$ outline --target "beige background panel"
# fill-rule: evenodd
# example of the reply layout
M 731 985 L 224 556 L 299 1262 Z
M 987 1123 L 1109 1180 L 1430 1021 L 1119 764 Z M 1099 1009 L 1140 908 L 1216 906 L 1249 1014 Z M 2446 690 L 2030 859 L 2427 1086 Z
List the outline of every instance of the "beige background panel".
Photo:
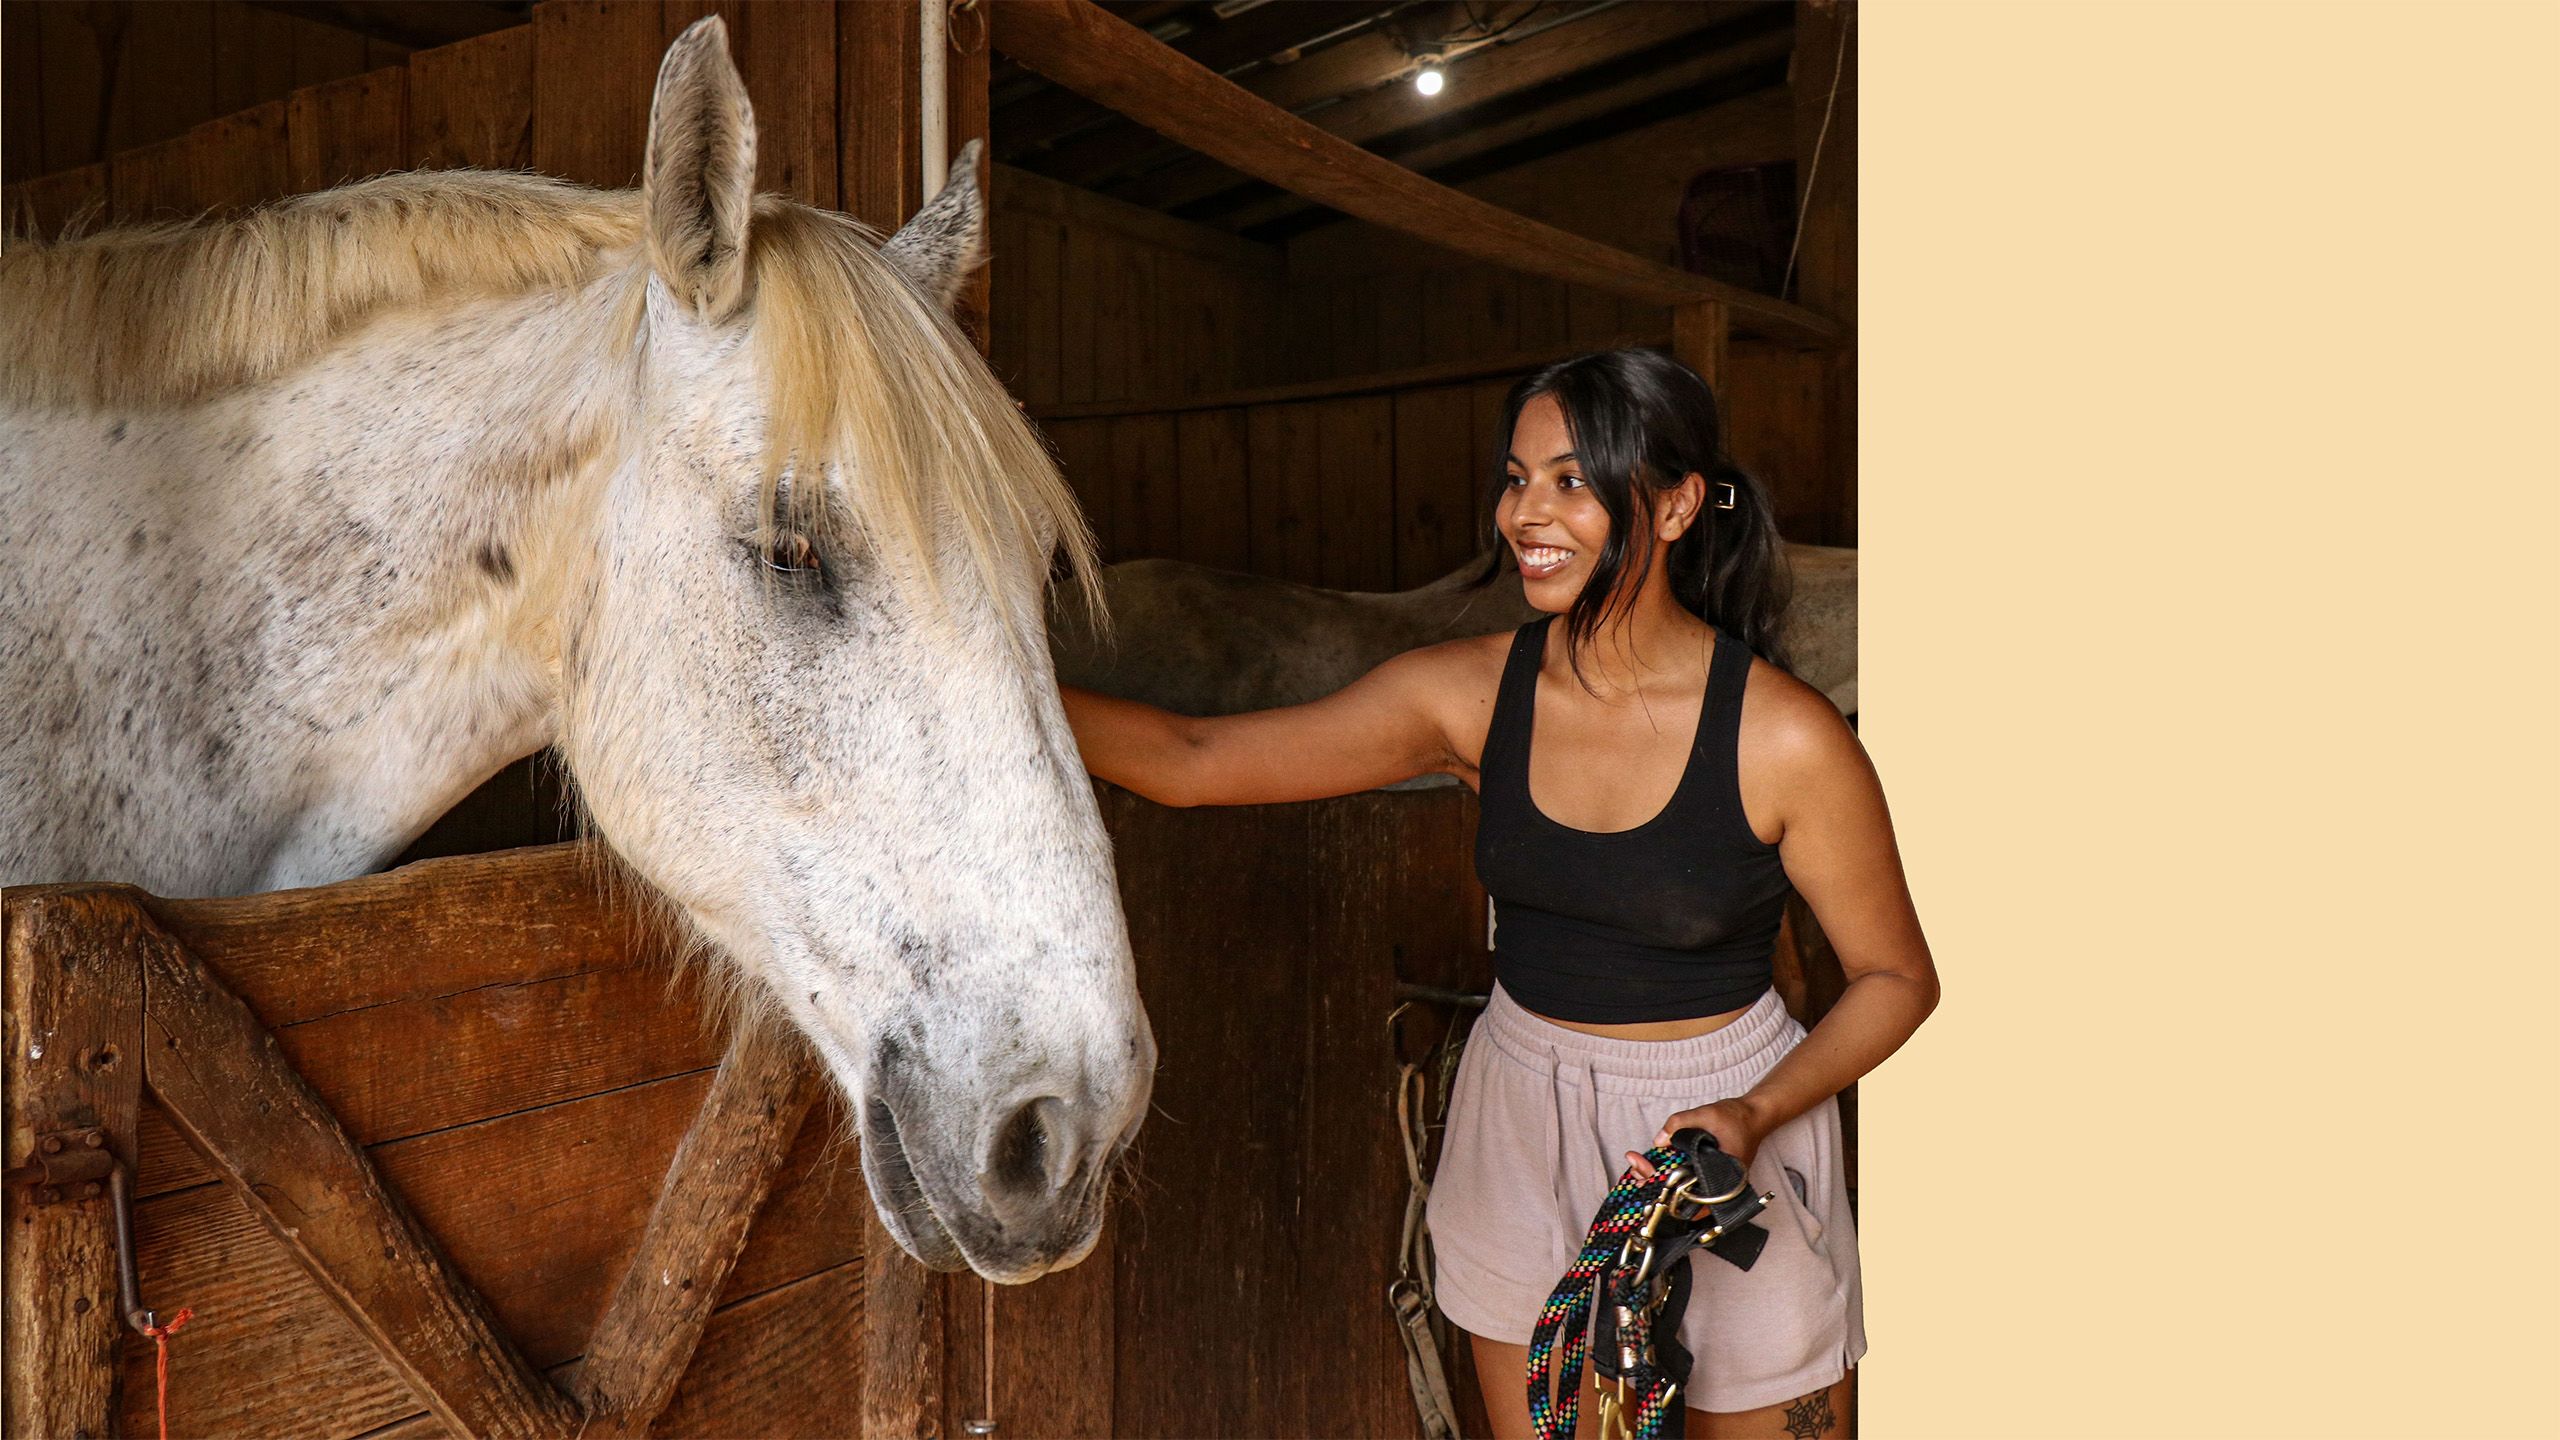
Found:
M 1916 1040 L 1862 1085 L 1869 1330 L 1862 1399 L 1869 1436 L 2551 1435 L 2555 1155 L 2554 730 L 2560 471 L 2554 447 L 2560 8 L 2550 4 L 1898 5 L 1864 9 L 1864 736 L 1884 778 L 1947 998 Z

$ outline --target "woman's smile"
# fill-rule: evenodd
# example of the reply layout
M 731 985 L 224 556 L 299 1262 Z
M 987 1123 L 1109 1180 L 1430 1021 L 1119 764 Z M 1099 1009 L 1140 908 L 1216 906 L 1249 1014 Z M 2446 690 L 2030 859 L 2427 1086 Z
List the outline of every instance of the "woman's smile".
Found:
M 1547 578 L 1558 574 L 1572 563 L 1576 552 L 1568 548 L 1544 544 L 1534 544 L 1515 541 L 1515 551 L 1523 577 L 1530 580 Z

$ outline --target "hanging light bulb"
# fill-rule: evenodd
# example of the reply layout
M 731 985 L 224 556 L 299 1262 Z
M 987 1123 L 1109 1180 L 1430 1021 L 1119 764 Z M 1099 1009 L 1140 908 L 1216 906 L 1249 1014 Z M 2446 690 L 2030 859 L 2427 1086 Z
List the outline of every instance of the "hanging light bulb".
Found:
M 1435 61 L 1426 64 L 1416 73 L 1415 82 L 1418 92 L 1425 97 L 1435 96 L 1441 92 L 1445 83 L 1444 73 L 1439 64 Z

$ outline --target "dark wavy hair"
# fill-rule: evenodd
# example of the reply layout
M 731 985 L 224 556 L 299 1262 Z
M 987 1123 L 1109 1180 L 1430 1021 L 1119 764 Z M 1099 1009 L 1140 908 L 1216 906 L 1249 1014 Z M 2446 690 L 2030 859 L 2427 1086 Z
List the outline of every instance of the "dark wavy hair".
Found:
M 1626 348 L 1575 355 L 1522 377 L 1505 398 L 1497 455 L 1506 455 L 1519 413 L 1536 396 L 1553 395 L 1561 407 L 1584 478 L 1611 519 L 1608 539 L 1566 617 L 1568 653 L 1578 677 L 1580 651 L 1616 607 L 1632 602 L 1652 566 L 1653 496 L 1675 489 L 1692 472 L 1706 479 L 1705 501 L 1690 527 L 1670 545 L 1664 561 L 1673 595 L 1682 606 L 1781 668 L 1794 671 L 1779 633 L 1792 592 L 1792 578 L 1767 492 L 1725 449 L 1717 402 L 1708 384 L 1690 367 L 1656 349 Z M 1509 477 L 1497 458 L 1484 513 L 1494 549 L 1478 583 L 1490 583 L 1514 558 L 1494 516 Z M 1718 508 L 1726 484 L 1732 487 L 1733 509 Z

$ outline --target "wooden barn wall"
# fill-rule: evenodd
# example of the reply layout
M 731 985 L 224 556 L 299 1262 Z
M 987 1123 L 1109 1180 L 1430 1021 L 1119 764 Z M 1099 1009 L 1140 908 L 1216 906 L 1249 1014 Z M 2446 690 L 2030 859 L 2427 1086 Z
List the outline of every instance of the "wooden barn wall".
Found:
M 991 260 L 993 295 L 990 362 L 1019 399 L 1034 404 L 1171 400 L 1262 384 L 1275 374 L 1284 259 L 1279 250 L 1006 166 L 993 170 Z
M 1620 333 L 1670 333 L 1668 310 L 1487 265 L 1369 223 L 1344 219 L 1304 232 L 1288 241 L 1287 380 L 1447 362 L 1486 353 L 1577 343 Z M 1456 188 L 1476 198 L 1660 263 L 1678 265 L 1676 219 L 1690 177 L 1705 169 L 1789 159 L 1794 154 L 1788 93 L 1771 90 L 1516 166 Z
M 1421 370 L 1346 382 L 1346 393 L 1221 400 L 1214 396 L 1181 408 L 1061 407 L 1035 412 L 1110 561 L 1165 558 L 1336 589 L 1404 590 L 1441 577 L 1480 553 L 1490 485 L 1508 441 L 1499 431 L 1504 396 L 1520 372 L 1570 349 L 1560 344 L 1464 367 L 1479 377 L 1446 383 Z M 1788 480 L 1819 468 L 1821 369 L 1798 352 L 1746 342 L 1734 346 L 1723 402 L 1735 421 L 1731 443 L 1742 463 L 1771 482 L 1779 497 L 1781 529 L 1796 541 L 1824 534 L 1820 515 L 1791 513 Z M 1592 336 L 1587 343 L 1648 343 L 1655 338 L 1639 332 Z
M 114 152 L 171 138 L 200 123 L 285 97 L 294 90 L 398 64 L 411 52 L 405 45 L 237 0 L 0 0 L 0 93 L 5 93 L 5 115 L 0 122 L 0 176 L 12 183 L 97 162 Z M 110 110 L 100 115 L 107 44 L 116 45 L 117 82 Z
M 1272 400 L 1177 410 L 1044 418 L 1041 422 L 1110 559 L 1167 558 L 1332 588 L 1370 591 L 1409 588 L 1445 574 L 1478 552 L 1483 479 L 1500 460 L 1493 436 L 1508 379 L 1486 379 L 1317 398 Z
M 1560 354 L 1635 337 L 1669 337 L 1668 310 L 1470 260 L 1366 222 L 1339 221 L 1288 241 L 1281 379 L 1302 380 L 1446 364 L 1494 354 Z M 1676 218 L 1688 180 L 1702 170 L 1793 158 L 1799 145 L 1797 104 L 1786 89 L 1773 89 L 1519 166 L 1457 188 L 1491 203 L 1667 264 L 1678 264 Z M 1787 538 L 1807 543 L 1854 544 L 1853 429 L 1837 413 L 1837 363 L 1817 353 L 1742 337 L 1732 344 L 1722 396 L 1737 460 L 1771 486 Z M 1817 265 L 1802 270 L 1808 295 L 1815 294 Z M 1841 301 L 1837 286 L 1823 291 L 1826 300 Z
M 94 203 L 104 222 L 142 221 L 238 208 L 398 168 L 458 166 L 525 167 L 603 187 L 635 186 L 640 176 L 652 87 L 665 45 L 692 20 L 716 11 L 729 20 L 732 47 L 758 115 L 758 186 L 894 226 L 911 129 L 892 106 L 850 104 L 839 130 L 837 96 L 858 96 L 901 81 L 874 72 L 884 47 L 873 40 L 916 28 L 906 7 L 866 5 L 741 4 L 739 0 L 543 0 L 529 24 L 414 53 L 403 62 L 307 86 L 91 163 L 11 183 L 6 208 L 48 234 L 72 213 Z

